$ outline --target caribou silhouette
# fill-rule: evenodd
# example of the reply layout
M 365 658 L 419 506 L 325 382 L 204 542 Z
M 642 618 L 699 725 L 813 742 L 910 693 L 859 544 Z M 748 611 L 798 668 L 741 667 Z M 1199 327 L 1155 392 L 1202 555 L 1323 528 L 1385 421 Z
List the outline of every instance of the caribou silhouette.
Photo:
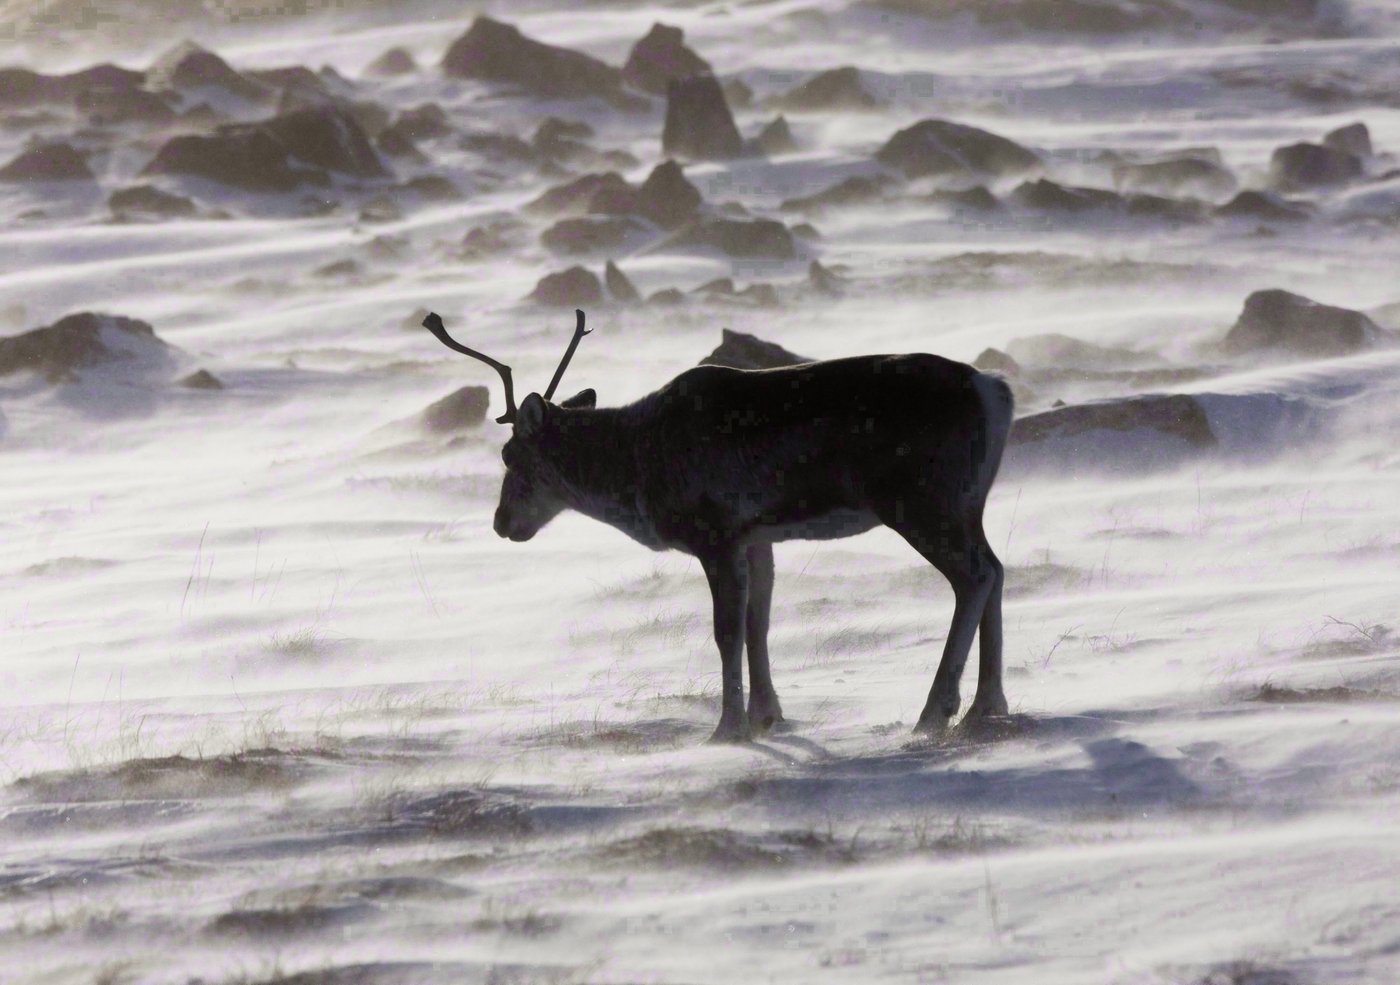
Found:
M 968 718 L 1007 714 L 1002 681 L 1002 566 L 983 533 L 983 511 L 1010 432 L 1014 399 L 1004 380 L 931 354 L 863 355 L 760 371 L 703 365 L 687 370 L 656 391 L 620 408 L 598 408 L 592 388 L 553 404 L 554 392 L 582 337 L 590 332 L 579 309 L 575 333 L 544 395 L 532 392 L 516 408 L 510 367 L 452 340 L 436 313 L 422 322 L 444 345 L 496 368 L 505 386 L 506 411 L 497 421 L 514 425 L 501 453 L 506 470 L 493 526 L 499 536 L 525 542 L 567 508 L 616 527 L 649 549 L 685 551 L 699 559 L 712 592 L 714 633 L 722 664 L 722 713 L 711 742 L 744 741 L 784 719 L 770 673 L 767 637 L 774 576 L 772 543 L 792 539 L 832 539 L 856 535 L 882 524 L 897 532 L 950 582 L 956 603 L 938 670 L 915 732 L 936 733 L 946 728 L 960 707 L 959 683 L 975 633 L 980 629 L 979 677 Z M 742 661 L 747 646 L 750 695 L 745 709 Z

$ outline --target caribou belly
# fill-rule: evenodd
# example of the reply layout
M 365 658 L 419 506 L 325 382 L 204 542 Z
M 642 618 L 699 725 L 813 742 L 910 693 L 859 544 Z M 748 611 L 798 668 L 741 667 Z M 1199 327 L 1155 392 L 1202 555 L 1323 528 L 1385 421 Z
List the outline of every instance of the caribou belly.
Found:
M 854 536 L 874 528 L 880 522 L 874 514 L 868 511 L 848 508 L 838 508 L 817 515 L 772 523 L 761 522 L 754 528 L 752 540 L 763 542 L 774 542 L 790 540 L 829 540 Z

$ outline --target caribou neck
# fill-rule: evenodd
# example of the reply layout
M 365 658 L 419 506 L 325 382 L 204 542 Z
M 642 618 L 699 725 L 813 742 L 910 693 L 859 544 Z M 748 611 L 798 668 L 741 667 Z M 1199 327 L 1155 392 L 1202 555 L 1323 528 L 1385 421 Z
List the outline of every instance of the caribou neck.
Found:
M 555 408 L 553 464 L 564 488 L 560 490 L 569 508 L 616 527 L 649 546 L 657 546 L 655 533 L 639 507 L 637 496 L 641 481 L 637 457 L 638 425 L 629 408 L 577 409 Z

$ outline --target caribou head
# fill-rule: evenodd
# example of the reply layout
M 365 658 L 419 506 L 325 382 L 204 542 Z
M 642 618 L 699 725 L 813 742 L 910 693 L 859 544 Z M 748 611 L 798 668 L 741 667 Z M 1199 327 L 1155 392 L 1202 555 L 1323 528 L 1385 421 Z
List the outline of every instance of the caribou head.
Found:
M 561 492 L 562 481 L 551 455 L 551 399 L 582 337 L 592 331 L 586 328 L 583 310 L 576 310 L 577 321 L 574 334 L 543 396 L 536 392 L 528 394 L 517 409 L 514 398 L 512 376 L 510 367 L 457 342 L 449 336 L 439 315 L 429 312 L 422 324 L 445 346 L 483 362 L 495 369 L 502 378 L 505 393 L 506 411 L 496 421 L 513 426 L 513 434 L 502 449 L 502 458 L 507 469 L 493 526 L 498 535 L 517 542 L 529 540 L 552 519 L 565 509 L 567 504 Z M 593 408 L 596 404 L 596 392 L 586 389 L 556 405 L 568 409 Z

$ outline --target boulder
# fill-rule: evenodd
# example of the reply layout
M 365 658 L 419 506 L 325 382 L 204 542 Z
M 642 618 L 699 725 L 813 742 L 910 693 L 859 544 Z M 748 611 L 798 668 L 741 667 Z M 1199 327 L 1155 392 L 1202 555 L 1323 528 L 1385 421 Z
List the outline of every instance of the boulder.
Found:
M 1285 191 L 1342 184 L 1359 177 L 1362 173 L 1361 161 L 1355 154 L 1334 147 L 1303 142 L 1274 150 L 1270 163 L 1270 180 L 1276 188 Z
M 1335 129 L 1324 136 L 1323 141 L 1324 146 L 1353 155 L 1358 158 L 1364 159 L 1374 155 L 1369 130 L 1364 123 L 1358 122 Z
M 1103 441 L 1105 432 L 1151 432 L 1158 436 L 1172 438 L 1194 450 L 1209 450 L 1218 446 L 1217 438 L 1200 403 L 1190 395 L 1166 394 L 1113 399 L 1083 404 L 1068 405 L 1018 419 L 1013 426 L 1009 441 L 1011 448 L 1027 446 L 1053 439 L 1068 439 L 1077 445 L 1092 447 L 1093 443 Z
M 401 47 L 394 47 L 385 51 L 367 66 L 363 71 L 366 76 L 381 78 L 399 76 L 412 73 L 418 70 L 418 66 L 412 55 L 405 49 Z
M 820 293 L 833 296 L 840 294 L 843 286 L 840 278 L 818 261 L 814 260 L 810 263 L 808 270 L 808 280 L 812 287 Z
M 1265 221 L 1299 221 L 1309 218 L 1312 208 L 1306 203 L 1289 200 L 1271 192 L 1255 190 L 1246 190 L 1240 192 L 1228 202 L 1214 209 L 1214 215 L 1225 218 L 1244 218 Z
M 619 253 L 628 240 L 644 228 L 632 218 L 624 216 L 604 217 L 590 216 L 561 219 L 541 234 L 541 243 L 556 254 L 575 255 L 602 252 Z
M 783 201 L 779 207 L 784 211 L 820 212 L 832 207 L 865 203 L 883 198 L 886 181 L 876 177 L 858 175 L 846 178 L 827 188 L 812 194 Z
M 699 365 L 716 365 L 745 370 L 764 369 L 792 366 L 812 362 L 809 358 L 797 355 L 777 344 L 763 340 L 753 335 L 722 329 L 722 343 L 707 356 L 700 360 Z
M 32 147 L 22 152 L 0 169 L 0 181 L 15 182 L 34 182 L 92 180 L 94 175 L 82 154 L 66 143 L 50 143 Z
M 665 95 L 671 81 L 697 75 L 713 73 L 708 63 L 685 44 L 682 29 L 656 22 L 646 36 L 634 45 L 622 70 L 623 79 L 630 85 L 640 90 L 657 95 Z
M 109 89 L 132 91 L 140 89 L 144 77 L 142 73 L 105 63 L 65 75 L 48 75 L 21 68 L 0 68 L 0 106 L 15 108 L 45 104 L 71 104 L 93 89 Z
M 700 192 L 686 179 L 680 166 L 669 160 L 655 167 L 640 187 L 634 188 L 621 180 L 606 182 L 592 192 L 588 199 L 587 210 L 594 213 L 632 215 L 644 217 L 664 229 L 675 229 L 694 218 L 702 202 Z
M 290 191 L 307 184 L 328 184 L 330 171 L 357 178 L 380 178 L 388 174 L 365 133 L 352 117 L 334 105 L 322 105 L 251 124 L 236 124 L 219 127 L 213 135 L 180 135 L 166 142 L 143 173 L 191 175 L 254 191 Z
M 200 369 L 176 381 L 180 386 L 191 389 L 210 390 L 224 390 L 226 385 L 206 369 Z
M 755 147 L 760 154 L 770 156 L 786 153 L 796 150 L 797 144 L 786 118 L 780 115 L 766 125 L 754 140 Z
M 537 95 L 558 98 L 600 97 L 614 103 L 625 103 L 621 71 L 583 53 L 546 44 L 526 37 L 514 26 L 483 15 L 476 18 L 467 32 L 450 46 L 442 62 L 443 71 L 450 77 L 476 79 L 513 84 Z
M 585 175 L 548 189 L 537 198 L 526 204 L 526 210 L 533 213 L 551 215 L 586 212 L 592 210 L 591 204 L 599 192 L 606 191 L 624 198 L 635 194 L 634 189 L 616 172 L 585 174 Z
M 647 304 L 658 306 L 673 306 L 681 304 L 684 300 L 684 294 L 678 289 L 673 287 L 663 289 L 655 292 L 647 298 Z
M 484 422 L 489 404 L 489 388 L 480 384 L 462 387 L 428 406 L 422 413 L 423 424 L 432 432 L 449 432 L 477 426 Z
M 141 89 L 106 86 L 95 86 L 79 92 L 74 99 L 74 108 L 87 117 L 89 123 L 96 126 L 106 126 L 130 123 L 165 124 L 173 121 L 177 114 L 165 95 Z
M 145 76 L 146 88 L 155 91 L 170 89 L 187 94 L 204 90 L 214 89 L 243 100 L 255 102 L 270 102 L 277 94 L 273 87 L 241 74 L 218 55 L 192 42 L 186 41 L 169 50 L 152 64 Z
M 609 260 L 605 265 L 604 281 L 608 291 L 613 300 L 619 303 L 626 304 L 636 303 L 641 300 L 641 296 L 632 282 L 613 261 Z
M 792 111 L 870 110 L 879 108 L 880 102 L 865 89 L 859 68 L 846 66 L 821 72 L 776 99 L 776 105 L 785 110 Z
M 518 224 L 507 221 L 495 221 L 474 227 L 465 234 L 461 243 L 460 255 L 466 260 L 478 260 L 500 255 L 514 250 L 518 244 Z
M 1224 349 L 1232 355 L 1261 352 L 1282 353 L 1304 357 L 1323 357 L 1347 355 L 1393 341 L 1395 337 L 1361 312 L 1323 304 L 1280 289 L 1255 291 L 1246 299 L 1243 310 L 1225 338 Z
M 1010 176 L 1030 171 L 1040 165 L 1040 159 L 1034 152 L 1010 140 L 977 128 L 938 119 L 928 119 L 895 133 L 877 153 L 876 158 L 881 164 L 900 171 L 911 178 L 929 175 Z
M 601 302 L 602 296 L 602 285 L 597 275 L 580 266 L 574 266 L 564 271 L 548 274 L 540 280 L 528 299 L 544 305 L 563 307 L 583 307 Z
M 1114 184 L 1122 192 L 1145 192 L 1163 195 L 1193 194 L 1204 197 L 1218 198 L 1233 193 L 1238 185 L 1233 174 L 1217 162 L 1205 158 L 1184 157 L 1145 163 L 1127 163 L 1115 167 L 1112 172 Z
M 1007 345 L 1007 354 L 1020 364 L 1041 368 L 1088 370 L 1099 372 L 1142 368 L 1159 362 L 1156 358 L 1124 348 L 1098 345 L 1058 333 L 1045 333 L 1015 339 Z
M 166 192 L 151 185 L 139 185 L 115 191 L 109 198 L 108 205 L 114 217 L 120 221 L 134 221 L 188 217 L 197 213 L 195 203 L 186 197 Z
M 739 156 L 743 149 L 743 143 L 718 82 L 714 76 L 706 74 L 671 81 L 667 89 L 667 104 L 662 140 L 663 151 L 666 155 L 701 159 L 725 159 Z
M 972 365 L 979 370 L 997 373 L 1008 376 L 1020 375 L 1021 366 L 1012 356 L 1002 350 L 988 347 L 973 360 Z
M 795 244 L 790 231 L 781 223 L 774 220 L 739 220 L 711 218 L 698 220 L 683 228 L 663 243 L 661 248 L 712 248 L 732 258 L 793 259 L 796 255 Z
M 49 326 L 38 328 L 15 336 L 0 338 L 0 376 L 26 371 L 39 372 L 52 383 L 73 380 L 77 371 L 119 361 L 163 359 L 168 357 L 168 346 L 155 335 L 150 323 L 120 316 L 85 312 L 67 316 Z
M 693 289 L 691 293 L 721 296 L 731 296 L 736 293 L 735 285 L 731 277 L 723 277 L 712 280 Z
M 584 142 L 595 134 L 591 126 L 581 121 L 564 120 L 557 117 L 548 117 L 537 129 L 531 140 L 531 145 L 538 154 L 552 161 L 563 162 L 595 156 L 593 150 Z
M 940 189 L 930 194 L 929 200 L 938 204 L 948 206 L 956 210 L 965 210 L 982 212 L 995 210 L 1001 208 L 1002 204 L 986 186 L 980 184 L 964 189 Z
M 1023 207 L 1037 210 L 1076 213 L 1095 211 L 1116 213 L 1133 217 L 1162 219 L 1175 222 L 1194 221 L 1202 217 L 1203 209 L 1199 202 L 1170 199 L 1155 195 L 1139 194 L 1122 195 L 1110 190 L 1076 186 L 1065 186 L 1043 178 L 1035 181 L 1022 183 L 1010 195 L 1011 201 Z

